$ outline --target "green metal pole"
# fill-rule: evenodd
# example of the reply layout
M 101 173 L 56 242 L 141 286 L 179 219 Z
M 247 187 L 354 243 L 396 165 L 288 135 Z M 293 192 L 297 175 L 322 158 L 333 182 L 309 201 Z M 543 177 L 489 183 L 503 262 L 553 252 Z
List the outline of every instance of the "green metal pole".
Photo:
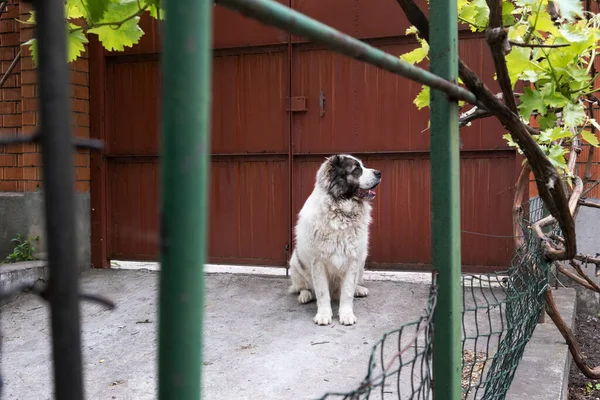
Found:
M 434 352 L 433 356 L 434 400 L 461 400 L 461 394 L 461 269 L 460 216 L 460 157 L 457 101 L 437 90 L 431 90 L 431 125 L 431 182 L 432 244 L 433 268 L 437 275 L 436 279 L 439 286 L 437 304 L 434 316 Z M 458 72 L 458 22 L 456 0 L 430 0 L 429 10 L 430 26 L 430 68 L 432 73 L 451 82 L 457 82 Z
M 440 89 L 454 98 L 467 101 L 474 105 L 477 101 L 474 94 L 456 84 L 443 79 L 423 69 L 403 61 L 397 56 L 389 54 L 341 32 L 303 14 L 289 8 L 273 0 L 215 0 L 216 3 L 223 6 L 264 23 L 328 46 L 334 51 L 375 66 L 434 88 Z
M 164 45 L 162 55 L 162 128 L 161 151 L 161 259 L 162 263 L 160 281 L 158 395 L 160 400 L 197 400 L 201 398 L 201 387 L 203 332 L 204 263 L 206 258 L 210 131 L 212 64 L 212 24 L 213 2 L 209 0 L 165 0 Z

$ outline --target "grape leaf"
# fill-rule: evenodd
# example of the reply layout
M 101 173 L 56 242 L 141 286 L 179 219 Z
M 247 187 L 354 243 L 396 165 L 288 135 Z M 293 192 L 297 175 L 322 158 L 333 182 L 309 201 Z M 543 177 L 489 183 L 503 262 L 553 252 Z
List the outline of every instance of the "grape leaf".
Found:
M 413 102 L 419 110 L 425 107 L 428 107 L 430 102 L 430 88 L 424 85 L 423 84 L 422 89 Z
M 540 126 L 540 129 L 548 129 L 554 127 L 557 120 L 557 117 L 555 113 L 548 113 L 547 115 L 539 117 L 538 122 Z
M 596 135 L 596 134 L 593 133 L 587 130 L 581 130 L 581 135 L 584 140 L 591 145 L 595 147 L 599 147 L 599 141 Z
M 467 21 L 468 21 L 475 25 L 470 26 L 471 31 L 475 32 L 479 30 L 481 31 L 487 28 L 488 22 L 489 12 L 489 8 L 485 0 L 474 0 L 470 1 L 462 7 L 460 17 Z
M 506 57 L 506 61 L 512 86 L 514 87 L 518 79 L 523 72 L 528 69 L 531 69 L 530 58 L 531 53 L 531 49 L 522 47 L 513 47 L 510 53 Z
M 420 62 L 427 57 L 429 50 L 429 45 L 424 40 L 420 40 L 422 46 L 400 56 L 400 59 L 411 64 L 416 64 Z
M 555 167 L 560 168 L 564 170 L 568 170 L 566 163 L 564 155 L 567 150 L 560 145 L 555 145 L 548 149 L 547 154 L 548 158 Z
M 544 101 L 548 106 L 553 107 L 557 107 L 559 108 L 564 106 L 570 101 L 559 92 L 556 92 L 554 88 L 554 84 L 551 82 L 543 86 L 540 91 L 542 95 Z
M 568 20 L 573 20 L 576 16 L 583 17 L 583 7 L 581 1 L 577 0 L 554 0 L 555 4 L 558 5 L 559 11 L 562 16 Z
M 37 42 L 35 38 L 33 38 L 23 43 L 22 46 L 28 46 L 31 54 L 34 65 L 35 66 L 37 67 L 38 56 L 37 49 Z
M 549 128 L 542 131 L 538 137 L 538 141 L 541 143 L 548 143 L 564 138 L 570 137 L 573 134 L 567 130 L 565 130 L 560 127 L 555 127 L 553 128 Z
M 586 119 L 586 115 L 584 107 L 582 103 L 578 103 L 574 104 L 570 103 L 564 107 L 563 112 L 563 120 L 566 127 L 575 127 L 581 124 Z
M 79 0 L 83 6 L 86 16 L 88 23 L 93 24 L 97 22 L 102 20 L 109 8 L 109 4 L 111 3 L 111 0 Z
M 89 43 L 86 37 L 82 31 L 72 31 L 67 34 L 67 62 L 69 63 L 77 59 L 85 50 L 84 44 Z
M 525 87 L 524 94 L 520 97 L 521 103 L 518 108 L 521 112 L 522 118 L 528 119 L 533 111 L 538 110 L 543 116 L 546 112 L 546 108 L 541 94 L 538 90 L 534 91 L 529 87 Z
M 144 33 L 138 24 L 140 17 L 134 14 L 139 13 L 139 9 L 137 0 L 118 0 L 118 2 L 110 2 L 107 10 L 99 23 L 112 23 L 130 18 L 119 26 L 107 25 L 101 26 L 88 30 L 88 32 L 97 34 L 104 48 L 111 51 L 115 50 L 119 51 L 123 51 L 125 47 L 131 47 L 138 42 Z
M 82 4 L 80 0 L 67 0 L 65 4 L 65 14 L 67 19 L 75 19 L 84 17 L 84 15 L 81 9 Z

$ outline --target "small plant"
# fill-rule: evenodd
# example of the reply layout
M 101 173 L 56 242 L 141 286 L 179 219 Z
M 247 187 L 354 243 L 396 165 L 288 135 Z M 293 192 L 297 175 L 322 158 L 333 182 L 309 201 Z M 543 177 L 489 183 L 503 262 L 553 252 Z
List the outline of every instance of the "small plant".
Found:
M 598 383 L 588 382 L 586 386 L 586 392 L 589 394 L 595 391 L 600 391 L 600 383 Z
M 12 253 L 5 258 L 4 263 L 12 263 L 24 261 L 33 261 L 34 259 L 35 248 L 32 241 L 39 241 L 39 236 L 32 238 L 33 237 L 26 238 L 20 234 L 17 234 L 16 237 L 11 240 L 15 245 Z

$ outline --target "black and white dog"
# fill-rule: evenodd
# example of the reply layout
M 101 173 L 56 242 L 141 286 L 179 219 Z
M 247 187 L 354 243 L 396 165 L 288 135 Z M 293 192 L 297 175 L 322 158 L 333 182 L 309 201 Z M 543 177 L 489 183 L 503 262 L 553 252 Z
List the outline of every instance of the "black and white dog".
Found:
M 290 260 L 291 285 L 289 291 L 298 294 L 299 303 L 308 303 L 316 297 L 318 311 L 313 321 L 320 325 L 331 324 L 332 317 L 331 299 L 339 299 L 339 322 L 344 325 L 353 325 L 357 320 L 353 311 L 353 298 L 368 296 L 368 289 L 357 284 L 362 282 L 365 261 L 368 253 L 369 227 L 371 220 L 371 201 L 375 196 L 374 188 L 381 182 L 381 171 L 366 168 L 360 160 L 350 155 L 341 154 L 329 157 L 319 168 L 314 189 L 299 214 L 295 232 L 296 238 L 294 251 Z

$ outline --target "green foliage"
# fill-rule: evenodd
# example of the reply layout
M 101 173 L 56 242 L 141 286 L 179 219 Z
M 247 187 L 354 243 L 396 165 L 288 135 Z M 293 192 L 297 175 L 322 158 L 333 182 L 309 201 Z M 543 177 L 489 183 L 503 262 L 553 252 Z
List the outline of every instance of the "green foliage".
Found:
M 104 48 L 110 51 L 121 51 L 138 43 L 144 32 L 139 25 L 140 16 L 147 12 L 154 18 L 164 18 L 164 11 L 160 6 L 160 0 L 65 0 L 65 26 L 67 37 L 67 61 L 71 62 L 77 59 L 85 50 L 85 46 L 88 42 L 88 34 L 95 34 Z M 37 43 L 35 38 L 22 44 L 29 47 L 33 57 L 34 64 L 37 65 Z M 20 23 L 31 25 L 35 24 L 35 13 L 31 11 L 29 19 Z
M 588 382 L 586 385 L 586 390 L 587 394 L 591 394 L 591 393 L 596 391 L 600 391 L 600 383 L 598 383 Z
M 600 14 L 584 12 L 582 0 L 554 0 L 560 15 L 554 21 L 548 10 L 548 0 L 502 0 L 502 16 L 509 40 L 523 44 L 548 45 L 563 45 L 563 47 L 527 47 L 513 46 L 505 57 L 513 91 L 518 81 L 524 85 L 523 93 L 518 94 L 518 109 L 521 119 L 527 123 L 534 118 L 539 125 L 540 135 L 532 135 L 549 160 L 562 172 L 567 174 L 565 154 L 575 139 L 599 147 L 599 139 L 591 128 L 600 131 L 600 126 L 595 120 L 588 118 L 586 97 L 594 92 L 594 83 L 597 77 L 592 74 L 592 62 L 598 54 L 600 35 Z M 472 32 L 483 32 L 488 28 L 489 8 L 485 0 L 458 0 L 458 11 L 459 21 L 468 25 Z M 416 34 L 418 47 L 400 58 L 417 65 L 428 58 L 429 46 L 418 34 L 415 27 L 407 29 L 407 34 Z M 429 106 L 429 88 L 424 86 L 413 102 L 420 109 Z M 508 132 L 504 137 L 509 146 L 518 147 Z
M 11 241 L 15 246 L 12 253 L 5 258 L 4 263 L 12 263 L 26 261 L 33 261 L 34 259 L 35 248 L 32 243 L 39 240 L 39 237 L 31 238 L 33 237 L 25 238 L 20 234 L 18 234 Z

